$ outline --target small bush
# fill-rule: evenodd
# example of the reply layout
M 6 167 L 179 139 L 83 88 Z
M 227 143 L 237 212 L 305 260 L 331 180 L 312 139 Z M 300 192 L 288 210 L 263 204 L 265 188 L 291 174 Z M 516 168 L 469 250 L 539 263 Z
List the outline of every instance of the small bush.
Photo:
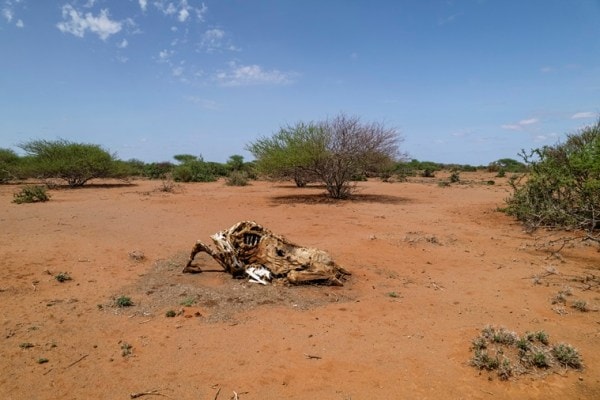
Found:
M 582 300 L 578 300 L 574 302 L 571 307 L 581 312 L 586 312 L 590 311 L 590 310 L 586 301 Z
M 179 304 L 186 307 L 190 307 L 194 305 L 196 302 L 196 298 L 194 297 L 189 297 L 185 299 Z
M 115 301 L 115 305 L 120 308 L 129 307 L 134 305 L 130 297 L 124 296 L 119 296 Z
M 456 183 L 460 182 L 460 173 L 457 171 L 455 171 L 451 173 L 450 178 L 449 178 L 451 183 Z
M 533 353 L 531 360 L 532 365 L 533 365 L 539 368 L 546 368 L 550 367 L 550 366 L 547 355 L 543 352 L 542 351 L 538 351 Z
M 552 349 L 552 354 L 559 363 L 564 366 L 573 368 L 577 369 L 581 369 L 583 366 L 580 355 L 576 349 L 572 346 L 564 343 L 556 344 Z
M 248 181 L 249 181 L 247 173 L 243 171 L 232 171 L 227 178 L 226 183 L 227 185 L 232 186 L 244 186 L 248 185 Z
M 471 365 L 472 365 L 480 369 L 484 369 L 490 371 L 494 370 L 498 368 L 500 364 L 498 357 L 493 357 L 489 356 L 485 350 L 475 350 L 475 354 L 471 361 Z
M 124 357 L 128 356 L 132 354 L 132 350 L 133 346 L 125 342 L 121 344 L 121 351 L 122 349 L 121 355 Z
M 165 314 L 166 317 L 168 318 L 172 318 L 176 316 L 178 314 L 173 310 L 168 310 Z
M 427 178 L 431 178 L 435 177 L 435 171 L 432 169 L 424 169 L 422 173 L 421 172 L 421 176 Z
M 13 202 L 19 204 L 27 203 L 44 202 L 50 200 L 50 196 L 47 192 L 46 186 L 26 186 L 19 192 L 14 194 Z
M 41 357 L 43 358 L 39 358 L 37 361 L 38 364 L 42 364 L 50 362 L 49 361 L 49 359 L 45 358 Z
M 26 349 L 34 347 L 34 344 L 33 344 L 29 342 L 24 342 L 20 344 L 19 347 L 23 349 Z
M 72 280 L 71 276 L 67 273 L 65 272 L 61 272 L 54 276 L 54 277 L 57 281 L 62 283 L 63 282 L 67 281 Z

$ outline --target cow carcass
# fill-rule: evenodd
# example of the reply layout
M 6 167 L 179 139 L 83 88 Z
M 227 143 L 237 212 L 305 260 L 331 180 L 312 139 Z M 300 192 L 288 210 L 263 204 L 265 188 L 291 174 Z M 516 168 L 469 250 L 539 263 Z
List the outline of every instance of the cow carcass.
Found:
M 283 280 L 291 284 L 318 283 L 341 286 L 346 277 L 351 274 L 332 260 L 328 253 L 319 249 L 303 247 L 293 244 L 281 236 L 276 235 L 255 222 L 249 221 L 243 221 L 237 223 L 230 228 L 212 235 L 211 238 L 216 246 L 216 250 L 200 241 L 195 244 L 183 272 L 201 272 L 200 268 L 192 264 L 196 255 L 201 252 L 207 253 L 222 266 L 225 271 L 236 277 L 247 276 L 254 282 L 265 284 L 273 280 Z

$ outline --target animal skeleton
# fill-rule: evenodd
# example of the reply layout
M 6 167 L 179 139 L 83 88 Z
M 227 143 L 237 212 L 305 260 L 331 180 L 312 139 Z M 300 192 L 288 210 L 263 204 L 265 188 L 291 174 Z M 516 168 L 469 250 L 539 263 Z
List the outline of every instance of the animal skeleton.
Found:
M 202 272 L 199 268 L 192 265 L 195 255 L 201 252 L 207 253 L 222 266 L 225 271 L 236 277 L 248 275 L 251 282 L 266 284 L 273 279 L 283 279 L 292 284 L 298 284 L 316 282 L 339 286 L 343 286 L 343 281 L 349 272 L 336 264 L 326 252 L 318 249 L 298 246 L 275 234 L 253 221 L 243 221 L 237 223 L 230 228 L 210 236 L 217 249 L 216 251 L 199 240 L 193 248 L 188 262 L 182 272 Z

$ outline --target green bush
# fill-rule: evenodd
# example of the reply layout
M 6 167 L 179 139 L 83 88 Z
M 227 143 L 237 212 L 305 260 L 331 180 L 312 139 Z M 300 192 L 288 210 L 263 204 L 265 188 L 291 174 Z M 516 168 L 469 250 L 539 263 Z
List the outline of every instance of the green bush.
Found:
M 175 167 L 173 171 L 173 179 L 178 182 L 212 182 L 217 180 L 217 176 L 215 175 L 214 170 L 209 164 L 201 160 L 194 160 Z
M 227 185 L 232 186 L 244 186 L 248 185 L 248 177 L 246 173 L 242 171 L 232 171 L 227 178 L 226 183 Z
M 70 187 L 77 187 L 82 186 L 90 180 L 96 178 L 122 177 L 117 164 L 115 156 L 102 148 L 98 145 L 72 142 L 62 139 L 56 141 L 38 140 L 33 140 L 19 145 L 29 156 L 26 161 L 25 166 L 29 176 L 39 178 L 55 178 L 65 180 Z
M 50 196 L 47 192 L 47 188 L 44 186 L 25 186 L 19 192 L 14 194 L 13 202 L 19 204 L 26 203 L 45 202 L 50 200 Z
M 167 175 L 172 173 L 175 167 L 175 165 L 169 162 L 154 162 L 145 165 L 143 171 L 143 176 L 144 176 L 150 179 L 166 179 Z
M 17 168 L 20 160 L 18 155 L 14 151 L 10 149 L 0 148 L 0 183 L 5 183 L 10 181 L 14 179 L 17 174 Z
M 521 184 L 516 180 L 511 180 L 514 192 L 507 202 L 506 212 L 521 221 L 531 229 L 542 227 L 585 230 L 588 238 L 600 242 L 598 232 L 600 228 L 600 120 L 595 125 L 585 128 L 578 133 L 568 135 L 566 142 L 552 146 L 547 146 L 533 150 L 528 155 L 523 152 L 522 156 L 531 171 L 525 183 Z

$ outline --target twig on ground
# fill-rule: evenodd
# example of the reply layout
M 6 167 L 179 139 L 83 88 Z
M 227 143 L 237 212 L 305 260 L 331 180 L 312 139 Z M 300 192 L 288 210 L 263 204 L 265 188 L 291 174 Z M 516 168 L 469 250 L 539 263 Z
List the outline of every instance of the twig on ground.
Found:
M 220 393 L 221 389 L 222 388 L 218 388 L 218 389 L 215 395 L 214 400 L 218 400 L 217 399 Z
M 143 392 L 133 393 L 130 394 L 130 398 L 133 399 L 148 395 L 153 395 L 167 397 L 167 398 L 171 398 L 170 396 L 160 393 L 161 390 L 164 390 L 162 389 L 156 389 L 152 390 Z
M 305 357 L 308 359 L 322 359 L 322 357 L 316 355 L 312 355 L 304 353 Z
M 89 356 L 89 354 L 85 354 L 77 360 L 73 362 L 64 368 L 67 369 L 73 366 L 78 363 L 84 359 Z

